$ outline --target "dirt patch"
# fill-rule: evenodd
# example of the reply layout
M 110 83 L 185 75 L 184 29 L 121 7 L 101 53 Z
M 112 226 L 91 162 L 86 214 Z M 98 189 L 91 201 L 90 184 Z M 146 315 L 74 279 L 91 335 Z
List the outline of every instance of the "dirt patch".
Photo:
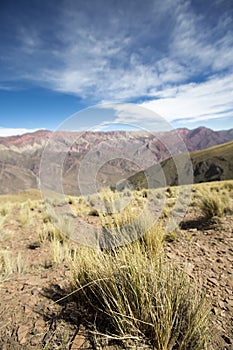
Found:
M 4 350 L 21 349 L 106 349 L 110 350 L 122 348 L 122 345 L 113 344 L 110 340 L 96 340 L 88 323 L 82 322 L 86 319 L 85 310 L 80 310 L 72 298 L 66 298 L 69 270 L 65 263 L 56 265 L 50 262 L 51 249 L 47 241 L 41 243 L 38 239 L 38 231 L 43 227 L 43 213 L 36 209 L 32 211 L 34 216 L 33 222 L 23 226 L 16 218 L 20 216 L 19 208 L 13 208 L 11 219 L 1 230 L 5 232 L 11 232 L 11 236 L 1 241 L 1 248 L 15 255 L 20 254 L 22 260 L 25 264 L 25 272 L 9 274 L 2 279 L 0 287 L 1 298 L 0 311 L 0 348 Z M 205 225 L 201 218 L 197 216 L 195 209 L 191 208 L 182 224 L 175 240 L 169 243 L 165 243 L 165 251 L 167 258 L 179 265 L 185 266 L 186 272 L 199 284 L 205 287 L 207 296 L 210 300 L 214 326 L 219 339 L 216 345 L 216 349 L 233 349 L 233 318 L 233 297 L 232 293 L 233 287 L 233 233 L 232 216 L 227 216 L 216 224 Z M 138 345 L 137 349 L 142 349 L 147 347 Z M 89 216 L 87 220 L 97 220 Z

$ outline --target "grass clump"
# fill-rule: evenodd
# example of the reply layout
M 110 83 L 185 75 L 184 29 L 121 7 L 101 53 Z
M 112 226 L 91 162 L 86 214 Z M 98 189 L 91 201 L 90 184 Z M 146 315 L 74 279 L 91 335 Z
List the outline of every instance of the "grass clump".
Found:
M 215 217 L 222 218 L 226 212 L 227 213 L 230 209 L 230 199 L 228 194 L 226 193 L 221 193 L 215 194 L 217 193 L 210 192 L 204 191 L 201 196 L 197 202 L 197 204 L 201 210 L 207 220 L 209 220 Z
M 20 222 L 21 226 L 28 226 L 30 222 L 30 216 L 29 207 L 25 204 L 26 205 L 22 205 L 20 210 L 19 217 Z
M 2 249 L 1 251 L 0 249 L 0 275 L 1 277 L 5 277 L 10 275 L 14 273 L 22 274 L 26 270 L 26 266 L 25 262 L 19 252 L 16 256 L 11 253 L 10 251 Z
M 124 341 L 132 340 L 158 350 L 183 350 L 187 349 L 198 350 L 207 349 L 210 334 L 209 325 L 209 309 L 200 290 L 184 272 L 166 262 L 163 257 L 161 247 L 164 239 L 163 235 L 158 235 L 156 239 L 152 237 L 157 231 L 153 229 L 142 238 L 130 244 L 107 251 L 102 251 L 85 247 L 81 248 L 72 263 L 73 279 L 72 288 L 76 290 L 76 296 L 79 304 L 84 305 L 93 316 L 93 322 L 96 326 L 96 332 L 102 335 Z
M 57 239 L 53 239 L 51 242 L 52 263 L 52 264 L 57 265 L 61 264 L 62 263 L 66 263 L 73 259 L 73 254 L 74 256 L 75 252 L 71 247 L 69 241 L 64 242 L 62 243 L 58 240 Z
M 176 241 L 178 237 L 177 236 L 177 232 L 175 231 L 170 231 L 172 232 L 167 232 L 164 237 L 165 242 L 171 243 L 172 242 Z
M 8 212 L 9 214 L 9 209 L 6 207 L 2 207 L 0 210 L 0 216 L 4 216 L 3 217 L 7 216 Z

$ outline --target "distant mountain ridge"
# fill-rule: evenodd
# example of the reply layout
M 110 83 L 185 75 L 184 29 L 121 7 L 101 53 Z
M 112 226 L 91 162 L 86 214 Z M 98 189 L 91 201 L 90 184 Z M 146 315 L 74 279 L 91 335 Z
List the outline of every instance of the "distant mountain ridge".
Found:
M 160 179 L 162 178 L 161 174 L 165 175 L 167 186 L 175 186 L 179 185 L 179 179 L 177 171 L 176 164 L 182 164 L 183 172 L 182 176 L 184 183 L 182 184 L 191 184 L 190 179 L 194 183 L 198 183 L 214 181 L 229 180 L 233 180 L 233 141 L 201 150 L 194 151 L 189 154 L 193 169 L 193 179 L 189 175 L 190 166 L 186 166 L 188 160 L 181 154 L 163 161 L 162 162 L 137 173 L 127 179 L 127 181 L 123 181 L 118 188 L 121 190 L 129 185 L 135 189 L 164 187 Z
M 233 129 L 220 131 L 216 131 L 203 127 L 196 128 L 198 129 L 191 130 L 184 128 L 165 132 L 151 133 L 144 131 L 122 131 L 100 132 L 58 132 L 54 133 L 48 130 L 40 130 L 35 132 L 17 136 L 0 137 L 0 193 L 12 193 L 32 188 L 37 188 L 41 157 L 48 141 L 52 139 L 55 146 L 53 147 L 54 156 L 52 161 L 56 167 L 56 162 L 59 155 L 66 153 L 63 171 L 63 183 L 64 191 L 69 194 L 79 194 L 79 189 L 77 186 L 77 175 L 80 165 L 86 154 L 92 149 L 94 159 L 105 158 L 111 158 L 111 153 L 113 149 L 121 149 L 121 159 L 112 159 L 100 169 L 97 180 L 99 187 L 113 184 L 131 176 L 142 169 L 137 164 L 137 159 L 143 159 L 143 169 L 168 158 L 172 154 L 179 154 L 184 151 L 184 143 L 189 151 L 200 150 L 228 142 L 233 140 Z M 131 161 L 127 161 L 128 150 L 130 146 L 133 151 Z
M 55 132 L 58 134 L 65 134 L 68 136 L 76 137 L 82 136 L 82 138 L 86 138 L 87 135 L 94 134 L 101 137 L 104 134 L 110 137 L 118 136 L 117 137 L 129 135 L 136 135 L 140 136 L 151 135 L 160 135 L 169 134 L 170 137 L 174 137 L 175 134 L 178 133 L 185 143 L 188 150 L 195 148 L 201 149 L 210 147 L 219 144 L 227 142 L 233 139 L 233 128 L 228 130 L 212 131 L 214 130 L 204 127 L 199 127 L 195 129 L 179 128 L 174 130 L 163 132 L 156 132 L 154 133 L 142 131 L 122 131 L 100 132 L 81 132 L 83 131 L 77 132 L 73 131 Z M 22 147 L 27 145 L 40 144 L 44 141 L 46 141 L 50 138 L 53 133 L 52 131 L 43 129 L 37 131 L 16 136 L 0 136 L 0 145 L 4 145 L 8 148 L 12 146 Z M 149 137 L 149 139 L 153 139 L 153 137 Z

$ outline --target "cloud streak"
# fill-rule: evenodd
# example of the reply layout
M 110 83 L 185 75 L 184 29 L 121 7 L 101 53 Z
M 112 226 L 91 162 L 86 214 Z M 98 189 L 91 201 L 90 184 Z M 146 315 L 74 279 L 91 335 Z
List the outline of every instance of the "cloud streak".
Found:
M 171 122 L 176 122 L 177 127 L 178 125 L 185 122 L 188 124 L 194 122 L 199 122 L 212 119 L 232 117 L 233 113 L 233 74 L 226 77 L 214 77 L 204 83 L 194 84 L 193 83 L 184 85 L 178 88 L 172 88 L 165 90 L 158 94 L 158 98 L 152 101 L 145 102 L 141 105 L 156 112 L 164 117 Z
M 6 137 L 11 136 L 22 135 L 26 133 L 32 133 L 37 131 L 40 129 L 34 129 L 18 128 L 8 128 L 0 127 L 0 137 Z
M 122 1 L 93 1 L 77 2 L 69 0 L 60 2 L 60 6 L 55 6 L 55 2 L 51 1 L 52 23 L 45 17 L 44 21 L 34 23 L 29 17 L 23 22 L 16 22 L 17 36 L 11 48 L 6 46 L 0 62 L 4 68 L 9 61 L 9 67 L 1 72 L 3 79 L 18 80 L 34 84 L 67 94 L 72 94 L 89 100 L 93 103 L 103 101 L 111 101 L 115 102 L 153 100 L 142 104 L 165 116 L 170 121 L 178 119 L 202 121 L 201 120 L 231 115 L 233 60 L 233 20 L 232 9 L 227 7 L 227 2 L 208 1 L 206 7 L 195 7 L 191 1 L 185 0 L 144 1 L 132 0 L 127 2 L 127 7 L 122 7 Z

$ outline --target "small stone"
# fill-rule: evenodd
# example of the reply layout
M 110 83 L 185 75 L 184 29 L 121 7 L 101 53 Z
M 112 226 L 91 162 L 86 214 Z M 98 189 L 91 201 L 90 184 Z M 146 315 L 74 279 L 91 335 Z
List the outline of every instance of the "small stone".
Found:
M 192 275 L 193 270 L 194 266 L 192 263 L 187 263 L 187 265 L 185 267 L 185 271 L 188 275 Z
M 43 311 L 44 307 L 44 306 L 43 302 L 39 302 L 39 303 L 35 305 L 33 309 L 35 311 L 33 312 L 40 313 Z
M 228 299 L 227 302 L 227 304 L 231 307 L 233 307 L 233 300 L 232 299 Z
M 43 319 L 38 319 L 35 323 L 35 327 L 34 325 L 35 329 L 39 332 L 43 332 L 42 331 L 45 327 L 45 321 Z
M 201 263 L 201 259 L 202 261 L 201 257 L 195 257 L 194 259 L 193 257 L 193 262 L 197 263 L 195 264 Z
M 32 288 L 31 290 L 31 294 L 34 295 L 36 295 L 40 293 L 40 290 L 37 288 Z
M 24 325 L 20 326 L 19 327 L 17 333 L 18 340 L 21 345 L 26 344 L 27 340 L 26 337 L 29 332 L 28 327 Z
M 33 336 L 30 341 L 31 345 L 34 346 L 35 346 L 41 343 L 41 336 Z
M 219 300 L 218 303 L 221 309 L 225 309 L 225 303 L 221 300 Z
M 217 278 L 209 278 L 211 277 L 207 278 L 207 281 L 216 286 L 219 286 L 219 284 L 217 280 L 215 279 Z
M 77 334 L 74 339 L 72 343 L 71 350 L 86 349 L 88 349 L 90 347 L 90 343 L 89 342 L 86 338 L 87 335 L 85 330 L 83 326 L 81 325 Z

